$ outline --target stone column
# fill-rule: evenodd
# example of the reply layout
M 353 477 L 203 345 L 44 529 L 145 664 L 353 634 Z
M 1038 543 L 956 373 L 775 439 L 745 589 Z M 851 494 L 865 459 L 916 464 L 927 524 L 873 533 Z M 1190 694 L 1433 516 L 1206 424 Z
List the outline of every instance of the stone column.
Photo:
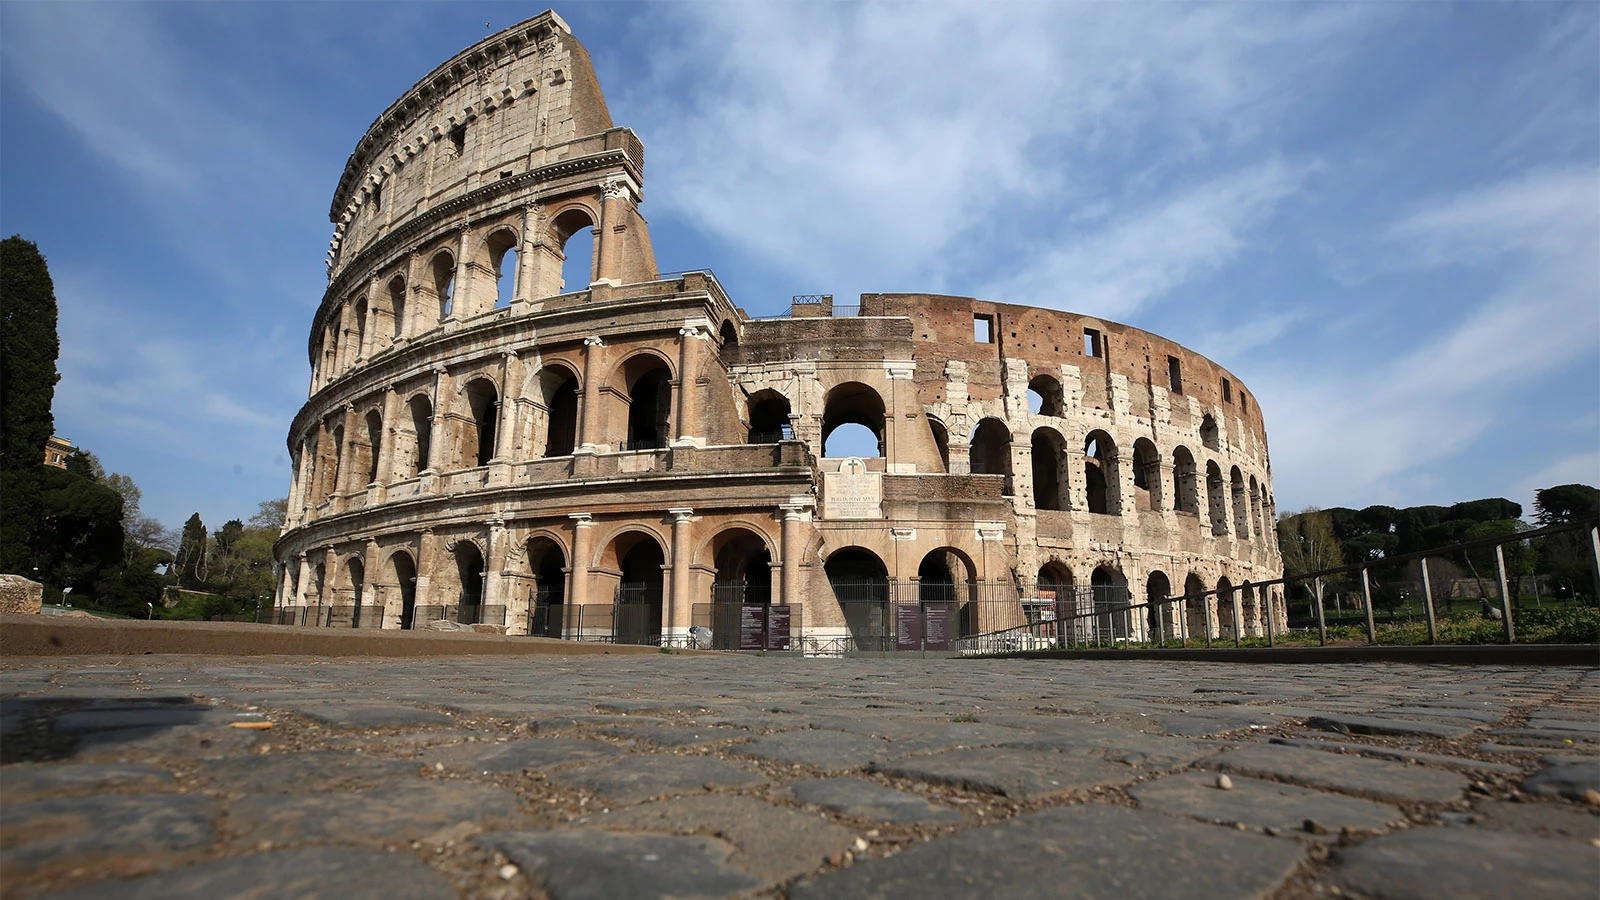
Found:
M 379 286 L 376 275 L 369 280 L 367 294 L 366 321 L 358 327 L 359 343 L 358 360 L 366 360 L 372 356 L 377 346 L 378 323 L 381 317 L 377 302 Z
M 409 339 L 425 330 L 422 326 L 425 294 L 424 287 L 419 281 L 420 252 L 414 251 L 408 255 L 406 273 L 406 323 L 402 331 L 402 337 Z
M 501 605 L 502 601 L 503 573 L 505 562 L 506 529 L 504 520 L 498 517 L 491 520 L 488 535 L 487 553 L 485 559 L 486 574 L 484 580 L 483 595 L 481 599 L 481 609 L 493 605 Z
M 339 493 L 346 494 L 355 492 L 359 473 L 355 472 L 351 449 L 356 442 L 357 417 L 353 404 L 345 404 L 342 445 L 337 448 L 338 459 L 337 470 L 339 484 L 335 488 Z
M 517 449 L 514 445 L 516 440 L 516 410 L 520 400 L 522 384 L 522 367 L 518 354 L 514 351 L 503 353 L 502 386 L 496 444 L 493 462 L 513 461 L 518 458 Z
M 683 646 L 687 644 L 688 629 L 692 624 L 692 606 L 693 602 L 691 578 L 692 558 L 692 542 L 691 527 L 693 519 L 693 509 L 686 507 L 678 507 L 667 510 L 673 518 L 672 536 L 671 587 L 663 617 L 663 646 Z
M 572 521 L 574 530 L 573 545 L 573 554 L 569 567 L 571 583 L 567 592 L 567 602 L 579 607 L 587 604 L 590 590 L 589 561 L 592 551 L 591 547 L 593 522 L 591 513 L 573 513 L 568 516 Z M 582 623 L 582 610 L 578 614 Z
M 460 320 L 470 317 L 475 311 L 470 307 L 471 295 L 471 268 L 468 256 L 472 232 L 470 221 L 463 223 L 461 228 L 451 305 L 451 319 Z
M 801 527 L 803 517 L 809 498 L 791 497 L 789 502 L 779 506 L 778 511 L 782 518 L 781 573 L 780 600 L 784 604 L 794 605 L 803 603 L 800 570 L 804 548 Z
M 540 217 L 537 205 L 531 203 L 524 205 L 518 245 L 517 262 L 512 303 L 513 314 L 521 314 L 534 298 L 530 296 L 532 289 L 531 259 L 534 252 L 534 242 L 532 236 L 540 226 Z
M 303 438 L 292 454 L 292 474 L 290 491 L 286 507 L 285 528 L 292 527 L 300 522 L 304 516 L 305 458 L 305 444 Z
M 328 482 L 328 444 L 331 439 L 325 418 L 318 421 L 317 431 L 316 450 L 312 458 L 313 469 L 311 482 L 308 487 L 307 505 L 312 508 L 319 507 L 333 487 Z
M 308 554 L 303 551 L 297 555 L 298 568 L 292 601 L 292 605 L 298 607 L 304 607 L 307 602 L 306 594 L 310 572 Z
M 617 226 L 621 224 L 626 205 L 625 197 L 629 188 L 621 178 L 608 181 L 602 186 L 603 195 L 602 220 L 597 229 L 596 243 L 597 263 L 594 281 L 603 281 L 615 285 L 622 283 L 618 273 L 621 248 L 616 246 Z
M 330 609 L 334 604 L 334 584 L 337 580 L 337 559 L 334 549 L 330 546 L 323 551 L 323 571 L 318 598 L 317 611 L 317 620 L 311 624 L 325 625 L 327 619 L 331 617 Z
M 386 608 L 386 597 L 380 598 L 375 588 L 379 580 L 379 546 L 376 539 L 369 539 L 364 549 L 363 562 L 363 577 L 364 581 L 360 605 L 369 607 L 382 605 Z M 364 617 L 357 620 L 357 624 L 363 628 L 375 627 Z M 381 610 L 376 615 L 378 619 L 376 627 L 383 628 L 385 612 Z M 357 615 L 365 616 L 366 611 L 357 610 Z
M 600 375 L 605 355 L 605 344 L 598 335 L 585 338 L 583 398 L 581 410 L 580 445 L 575 453 L 597 453 L 600 445 Z
M 414 602 L 416 606 L 432 605 L 431 576 L 436 539 L 433 529 L 429 527 L 423 529 L 419 536 L 414 591 Z M 414 612 L 413 629 L 418 627 Z
M 442 366 L 435 369 L 435 384 L 434 399 L 430 429 L 430 444 L 426 467 L 429 472 L 437 474 L 443 470 L 448 439 L 443 432 L 447 420 L 446 416 L 451 388 L 449 375 L 446 369 Z
M 397 386 L 391 385 L 385 392 L 383 415 L 382 443 L 381 448 L 374 448 L 374 452 L 378 452 L 377 478 L 381 484 L 389 484 L 396 480 L 394 476 L 394 451 L 400 429 L 400 406 Z
M 708 338 L 705 324 L 698 321 L 689 321 L 679 330 L 680 340 L 677 417 L 677 438 L 671 442 L 673 447 L 704 446 L 705 438 L 697 433 L 701 431 L 699 409 L 698 384 L 702 345 Z
M 885 361 L 884 365 L 889 395 L 885 418 L 885 442 L 886 470 L 887 474 L 911 474 L 915 472 L 915 464 L 901 461 L 900 430 L 904 420 L 903 405 L 913 391 L 910 381 L 914 372 L 914 363 L 910 361 Z

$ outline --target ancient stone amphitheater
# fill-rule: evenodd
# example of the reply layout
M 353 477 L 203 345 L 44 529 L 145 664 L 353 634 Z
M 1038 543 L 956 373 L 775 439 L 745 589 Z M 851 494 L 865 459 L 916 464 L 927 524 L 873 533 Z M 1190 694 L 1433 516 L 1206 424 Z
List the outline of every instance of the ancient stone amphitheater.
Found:
M 955 651 L 1079 640 L 1223 636 L 1265 628 L 1256 581 L 1279 577 L 1269 459 L 1261 412 L 1244 385 L 1219 365 L 1160 336 L 1089 316 L 949 296 L 871 293 L 847 307 L 826 296 L 797 297 L 785 316 L 754 318 L 738 307 L 710 272 L 658 273 L 641 204 L 645 156 L 637 135 L 612 123 L 585 49 L 549 11 L 473 45 L 433 70 L 375 120 L 350 157 L 333 199 L 328 288 L 310 328 L 311 395 L 288 431 L 293 470 L 288 521 L 279 543 L 279 622 L 369 628 L 468 627 L 572 639 L 837 652 L 910 648 Z M 592 243 L 587 276 L 563 283 L 566 250 Z

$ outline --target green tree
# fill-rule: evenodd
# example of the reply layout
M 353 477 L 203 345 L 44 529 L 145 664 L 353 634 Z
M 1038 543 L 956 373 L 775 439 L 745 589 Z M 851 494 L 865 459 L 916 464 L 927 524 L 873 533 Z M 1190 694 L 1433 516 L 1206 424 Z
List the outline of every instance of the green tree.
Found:
M 208 541 L 205 527 L 197 511 L 185 523 L 175 560 L 175 566 L 177 570 L 177 582 L 180 587 L 199 589 L 204 585 L 205 579 L 207 546 Z
M 30 548 L 42 580 L 56 587 L 73 586 L 76 595 L 92 597 L 103 578 L 121 567 L 123 562 L 122 499 L 114 490 L 66 470 L 40 466 L 39 517 Z
M 0 571 L 34 576 L 36 566 L 43 575 L 43 560 L 36 559 L 37 531 L 42 520 L 44 449 L 54 430 L 52 408 L 54 389 L 59 379 L 55 365 L 59 352 L 56 303 L 47 264 L 34 243 L 17 236 L 0 241 L 0 498 Z
M 64 462 L 66 470 L 92 481 L 103 482 L 106 474 L 103 466 L 95 455 L 91 452 L 78 448 L 67 456 Z
M 1547 536 L 1539 542 L 1539 572 L 1552 578 L 1558 596 L 1574 597 L 1593 593 L 1595 584 L 1590 539 L 1585 529 Z M 1585 484 L 1566 484 L 1535 491 L 1536 522 L 1545 527 L 1590 520 L 1600 516 L 1600 490 Z
M 1521 576 L 1534 574 L 1538 553 L 1529 540 L 1503 544 L 1501 550 L 1510 593 L 1514 600 L 1519 597 Z M 1464 551 L 1463 555 L 1484 598 L 1497 596 L 1498 586 L 1486 589 L 1486 582 L 1492 584 L 1495 576 L 1494 547 L 1482 547 Z M 1476 523 L 1466 530 L 1465 540 L 1472 541 L 1494 538 L 1509 538 L 1529 528 L 1521 519 L 1503 519 Z
M 258 503 L 258 512 L 249 519 L 248 524 L 253 527 L 271 529 L 275 534 L 281 532 L 286 520 L 288 498 L 284 497 Z
M 1278 525 L 1279 544 L 1286 577 L 1340 567 L 1345 564 L 1344 551 L 1335 533 L 1332 517 L 1313 506 L 1299 512 L 1281 516 Z M 1311 582 L 1314 596 L 1321 593 L 1323 578 L 1313 578 Z
M 1536 522 L 1541 526 L 1551 526 L 1600 517 L 1600 490 L 1585 484 L 1567 484 L 1535 491 Z

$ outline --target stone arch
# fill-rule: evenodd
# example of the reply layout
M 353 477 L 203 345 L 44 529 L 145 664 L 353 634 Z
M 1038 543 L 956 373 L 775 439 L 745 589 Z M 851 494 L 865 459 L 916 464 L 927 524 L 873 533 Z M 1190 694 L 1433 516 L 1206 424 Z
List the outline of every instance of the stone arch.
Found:
M 1248 494 L 1254 534 L 1265 543 L 1268 532 L 1264 515 L 1260 485 L 1255 476 L 1251 475 L 1248 480 Z
M 1219 429 L 1216 420 L 1211 414 L 1207 413 L 1203 416 L 1199 431 L 1199 435 L 1203 446 L 1207 449 L 1214 451 L 1220 451 Z
M 1103 563 L 1095 567 L 1091 574 L 1091 592 L 1097 633 L 1102 640 L 1129 640 L 1134 634 L 1132 613 L 1128 608 L 1130 601 L 1127 579 L 1119 567 L 1109 563 Z
M 353 362 L 364 356 L 368 334 L 369 302 L 364 294 L 356 300 L 354 306 L 350 308 L 354 333 L 353 341 L 348 358 Z
M 460 468 L 470 468 L 488 465 L 496 455 L 500 399 L 497 386 L 491 378 L 481 375 L 469 381 L 462 390 L 470 416 L 470 423 L 464 425 L 462 440 L 462 456 Z
M 340 579 L 338 584 L 339 600 L 347 600 L 350 611 L 350 626 L 359 628 L 361 609 L 365 598 L 366 588 L 365 566 L 360 554 L 352 554 L 341 561 L 339 567 Z M 335 606 L 347 605 L 336 601 Z
M 1172 595 L 1170 581 L 1165 573 L 1156 569 L 1147 575 L 1145 586 L 1146 622 L 1151 639 L 1166 639 L 1176 636 L 1178 625 L 1175 605 L 1167 601 Z
M 620 362 L 612 371 L 610 385 L 615 415 L 612 421 L 625 423 L 626 430 L 621 439 L 622 448 L 628 450 L 651 450 L 667 446 L 671 432 L 671 419 L 674 402 L 673 386 L 676 375 L 670 361 L 653 349 L 645 348 L 636 351 Z
M 634 526 L 623 529 L 609 542 L 603 555 L 604 567 L 616 573 L 614 640 L 618 643 L 641 644 L 660 644 L 665 592 L 666 542 L 657 539 L 651 532 Z
M 1142 437 L 1135 441 L 1132 460 L 1133 476 L 1137 508 L 1160 512 L 1163 508 L 1160 457 L 1155 445 L 1150 439 Z
M 932 415 L 927 415 L 926 418 L 928 422 L 935 446 L 941 461 L 942 471 L 946 473 L 950 472 L 950 445 L 948 429 L 942 419 Z
M 973 560 L 966 552 L 951 546 L 941 546 L 924 555 L 918 566 L 918 598 L 921 603 L 963 604 L 974 598 L 979 580 L 977 568 Z
M 447 249 L 440 249 L 430 259 L 429 266 L 433 291 L 438 304 L 437 312 L 440 323 L 460 311 L 454 309 L 456 262 L 453 254 Z
M 1085 489 L 1088 512 L 1113 515 L 1119 515 L 1121 511 L 1119 459 L 1116 443 L 1106 431 L 1096 429 L 1085 437 Z
M 524 545 L 529 574 L 533 581 L 529 599 L 529 634 L 559 639 L 565 635 L 567 551 L 559 535 L 541 530 L 529 535 Z
M 724 366 L 736 364 L 740 361 L 739 331 L 736 325 L 732 319 L 725 319 L 719 327 L 718 334 L 720 346 L 719 350 Z
M 403 275 L 397 274 L 387 283 L 387 289 L 392 332 L 390 338 L 392 343 L 406 336 L 407 329 L 406 324 L 407 307 L 406 298 L 407 285 Z
M 836 447 L 830 447 L 830 439 L 841 426 L 855 425 L 867 429 L 876 439 L 876 456 L 885 457 L 886 408 L 881 394 L 874 388 L 860 382 L 845 382 L 834 386 L 828 391 L 824 404 L 821 438 L 824 458 Z
M 364 466 L 367 484 L 373 484 L 378 482 L 381 474 L 379 468 L 381 457 L 383 430 L 382 414 L 375 408 L 368 411 L 365 418 L 367 444 L 364 450 Z
M 1234 589 L 1229 579 L 1225 576 L 1218 579 L 1215 595 L 1215 600 L 1217 612 L 1217 632 L 1219 636 L 1235 636 L 1233 613 Z
M 846 626 L 857 650 L 889 650 L 893 634 L 890 614 L 888 570 L 881 558 L 870 550 L 853 545 L 840 548 L 830 553 L 824 563 L 824 571 L 832 591 L 842 611 Z
M 573 200 L 552 213 L 548 230 L 549 245 L 555 252 L 557 263 L 552 269 L 553 278 L 546 279 L 551 289 L 545 294 L 550 296 L 585 290 L 597 279 L 598 233 L 599 211 L 578 200 Z M 568 272 L 583 279 L 580 284 L 567 284 Z M 589 237 L 573 244 L 573 238 L 586 231 Z M 587 266 L 582 266 L 581 251 L 587 249 Z M 573 266 L 566 265 L 570 257 L 573 261 Z
M 1241 611 L 1241 630 L 1244 635 L 1251 635 L 1261 633 L 1262 623 L 1258 601 L 1258 589 L 1247 579 L 1239 588 Z
M 1173 507 L 1177 512 L 1198 514 L 1198 487 L 1196 461 L 1191 451 L 1187 447 L 1180 445 L 1173 450 L 1174 476 L 1174 500 Z
M 1065 415 L 1064 391 L 1059 378 L 1051 374 L 1042 373 L 1031 377 L 1028 388 L 1029 412 L 1042 416 L 1059 417 Z
M 572 455 L 578 443 L 578 415 L 581 381 L 577 370 L 563 361 L 546 363 L 537 376 L 539 402 L 536 406 L 533 418 L 533 454 L 537 459 Z
M 1009 497 L 1013 494 L 1013 470 L 1011 454 L 1012 435 L 1008 427 L 999 418 L 985 417 L 979 421 L 971 436 L 971 474 L 996 474 L 1004 476 L 1002 494 Z
M 749 418 L 748 443 L 770 443 L 793 439 L 793 432 L 790 420 L 791 406 L 789 398 L 776 390 L 768 388 L 757 392 L 748 398 Z
M 703 544 L 697 557 L 709 563 L 714 573 L 711 595 L 712 602 L 735 604 L 771 604 L 773 596 L 773 577 L 772 568 L 775 557 L 772 542 L 761 529 L 746 523 L 731 523 L 722 527 Z M 726 630 L 714 627 L 714 632 Z
M 414 623 L 416 600 L 415 592 L 416 578 L 416 568 L 414 559 L 407 549 L 397 549 L 388 557 L 388 569 L 394 581 L 399 597 L 398 627 L 402 629 L 411 629 Z
M 1206 482 L 1209 512 L 1213 535 L 1220 536 L 1229 534 L 1229 524 L 1227 520 L 1227 502 L 1225 494 L 1226 486 L 1220 467 L 1215 461 L 1208 461 L 1206 469 Z
M 330 433 L 332 445 L 329 449 L 332 460 L 332 464 L 329 468 L 325 497 L 341 492 L 343 479 L 347 471 L 349 450 L 346 445 L 344 428 L 342 424 L 337 424 Z
M 431 450 L 433 408 L 431 399 L 426 392 L 418 392 L 408 399 L 407 404 L 412 430 L 409 456 L 401 469 L 403 478 L 413 478 L 429 468 L 429 454 Z
M 1233 512 L 1233 525 L 1236 536 L 1242 540 L 1249 540 L 1251 536 L 1250 515 L 1250 506 L 1244 481 L 1240 468 L 1234 465 L 1229 474 L 1231 494 L 1230 498 Z
M 1069 508 L 1070 484 L 1068 476 L 1069 462 L 1065 441 L 1057 428 L 1041 427 L 1033 431 L 1031 438 L 1033 501 L 1036 510 L 1065 510 Z
M 1205 597 L 1206 590 L 1204 582 L 1200 575 L 1191 571 L 1184 582 L 1184 591 L 1187 628 L 1190 634 L 1198 633 L 1208 640 L 1212 633 L 1208 610 L 1210 601 Z
M 477 622 L 479 610 L 482 604 L 487 565 L 483 551 L 475 540 L 464 539 L 456 542 L 451 549 L 451 556 L 454 563 L 455 585 L 458 589 L 456 596 L 446 598 L 453 600 L 457 608 L 456 622 L 470 624 Z
M 503 225 L 490 231 L 480 243 L 476 262 L 486 278 L 492 279 L 493 292 L 485 291 L 495 297 L 494 308 L 508 308 L 512 301 L 516 284 L 516 263 L 518 259 L 520 240 L 518 233 L 509 226 Z

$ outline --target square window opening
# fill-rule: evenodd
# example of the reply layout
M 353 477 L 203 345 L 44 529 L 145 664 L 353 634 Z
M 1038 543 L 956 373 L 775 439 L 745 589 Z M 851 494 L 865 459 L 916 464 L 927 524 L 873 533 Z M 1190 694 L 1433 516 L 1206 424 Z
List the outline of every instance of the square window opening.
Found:
M 1084 355 L 1089 357 L 1100 358 L 1104 356 L 1104 347 L 1103 336 L 1098 330 L 1086 328 L 1084 332 Z
M 1232 401 L 1231 390 L 1231 381 L 1224 377 L 1221 381 L 1221 388 L 1222 400 L 1226 403 Z
M 1169 381 L 1169 388 L 1171 393 L 1181 394 L 1183 391 L 1182 383 L 1181 362 L 1177 357 L 1169 356 L 1168 359 Z
M 974 315 L 974 342 L 979 343 L 992 343 L 994 339 L 994 321 L 993 316 L 985 315 Z

